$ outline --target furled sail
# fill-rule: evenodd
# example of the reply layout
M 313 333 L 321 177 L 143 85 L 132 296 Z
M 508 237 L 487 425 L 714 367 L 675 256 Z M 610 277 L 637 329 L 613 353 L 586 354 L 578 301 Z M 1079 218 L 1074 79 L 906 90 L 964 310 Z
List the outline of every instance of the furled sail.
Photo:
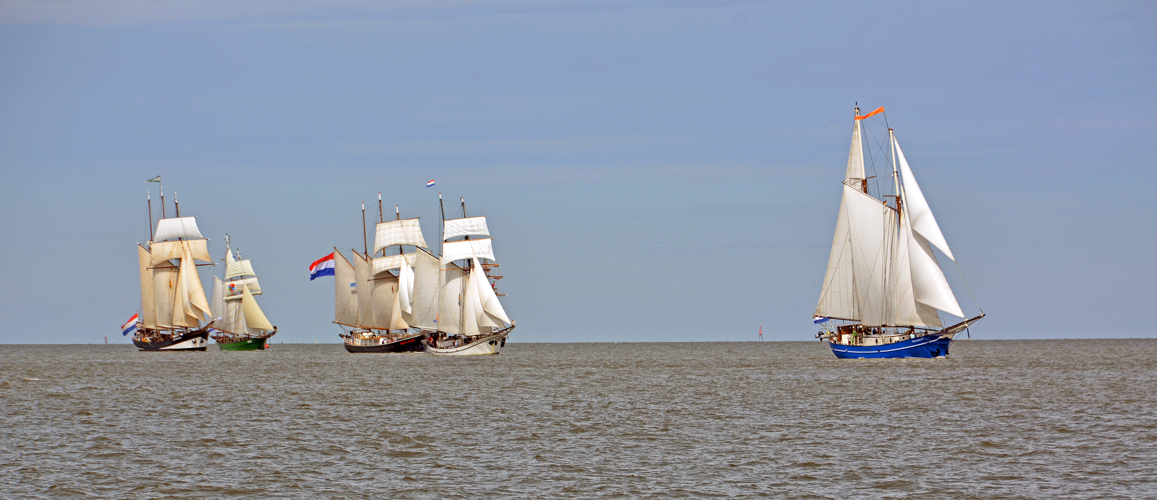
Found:
M 177 217 L 173 218 L 165 218 L 158 221 L 157 228 L 153 241 L 157 242 L 169 240 L 186 239 L 202 239 L 203 237 L 197 226 L 195 217 Z
M 441 262 L 443 266 L 456 260 L 474 258 L 485 258 L 492 261 L 496 260 L 493 254 L 492 243 L 492 239 L 488 238 L 481 239 L 463 240 L 443 243 Z
M 456 237 L 469 236 L 490 236 L 485 217 L 479 216 L 456 219 L 453 219 L 444 221 L 444 232 L 443 239 L 448 240 Z
M 380 222 L 376 225 L 373 254 L 389 246 L 396 245 L 409 245 L 426 248 L 427 245 L 422 234 L 418 218 Z
M 335 247 L 335 322 L 342 325 L 351 326 L 358 326 L 358 301 L 355 272 L 353 267 Z

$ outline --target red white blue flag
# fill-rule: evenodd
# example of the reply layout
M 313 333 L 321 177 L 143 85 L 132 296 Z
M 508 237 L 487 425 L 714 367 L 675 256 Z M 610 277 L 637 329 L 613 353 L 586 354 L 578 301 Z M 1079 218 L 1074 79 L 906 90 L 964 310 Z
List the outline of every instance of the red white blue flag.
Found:
M 435 180 L 432 179 L 426 183 L 426 187 L 433 187 L 435 184 Z
M 310 267 L 310 281 L 322 276 L 334 276 L 335 272 L 334 253 L 332 253 L 312 263 Z
M 138 314 L 134 314 L 122 327 L 122 336 L 126 336 L 137 328 L 137 324 L 139 316 Z

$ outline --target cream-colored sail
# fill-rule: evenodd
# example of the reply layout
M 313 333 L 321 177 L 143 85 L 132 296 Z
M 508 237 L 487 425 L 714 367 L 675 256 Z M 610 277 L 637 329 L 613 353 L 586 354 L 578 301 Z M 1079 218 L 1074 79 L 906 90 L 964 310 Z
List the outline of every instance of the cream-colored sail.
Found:
M 363 328 L 374 328 L 373 285 L 370 263 L 358 252 L 352 250 L 352 257 L 355 276 L 357 299 L 358 304 L 357 313 L 358 320 L 356 326 Z
M 448 220 L 444 221 L 444 229 L 443 240 L 449 240 L 456 237 L 469 236 L 489 236 L 486 218 L 479 216 Z
M 242 276 L 256 276 L 251 263 L 250 259 L 237 260 L 232 257 L 231 252 L 227 251 L 226 274 L 225 278 L 227 279 Z
M 824 282 L 815 315 L 846 320 L 859 320 L 860 316 L 856 306 L 854 284 L 855 283 L 849 234 L 847 201 L 841 196 L 840 207 Z
M 398 297 L 398 278 L 388 275 L 372 278 L 372 328 L 381 329 L 405 329 L 409 327 L 402 317 Z
M 249 277 L 247 278 L 235 278 L 229 281 L 226 285 L 226 293 L 225 300 L 240 300 L 242 296 L 242 285 L 247 286 L 253 295 L 258 295 L 264 293 L 256 277 Z
M 152 243 L 149 250 L 151 257 L 151 265 L 158 265 L 165 261 L 181 259 L 184 254 L 188 253 L 193 259 L 205 262 L 213 261 L 209 254 L 206 239 L 196 239 L 194 240 L 166 241 L 160 241 Z
M 212 316 L 215 321 L 223 317 L 225 309 L 225 287 L 220 278 L 214 275 L 213 280 L 212 293 L 210 303 L 210 307 Z M 220 324 L 215 326 L 218 330 L 223 329 Z
M 387 221 L 376 224 L 373 253 L 376 254 L 384 248 L 394 245 L 409 245 L 426 248 L 427 246 L 422 234 L 418 218 Z
M 203 287 L 201 280 L 191 255 L 187 253 L 182 259 L 181 267 L 183 271 L 188 265 L 188 273 L 186 284 L 191 316 L 199 320 L 211 315 L 211 311 Z
M 335 322 L 347 326 L 358 326 L 358 302 L 355 271 L 353 267 L 335 247 L 334 257 L 335 267 Z
M 242 285 L 243 297 L 241 301 L 241 306 L 244 313 L 246 324 L 249 329 L 257 329 L 267 331 L 272 331 L 274 327 L 270 323 L 258 305 L 254 297 L 247 286 Z
M 400 268 L 403 262 L 412 267 L 415 265 L 415 253 L 401 254 L 389 255 L 381 257 L 376 257 L 372 259 L 372 275 L 378 275 L 391 270 Z
M 464 289 L 462 292 L 462 309 L 460 321 L 461 333 L 468 336 L 480 335 L 479 323 L 478 318 L 482 308 L 477 289 L 477 285 L 473 282 L 478 278 L 472 272 L 465 277 L 463 284 Z
M 142 325 L 146 328 L 157 328 L 156 300 L 156 295 L 154 289 L 153 271 L 150 269 L 151 265 L 151 257 L 148 251 L 138 244 L 138 251 L 140 272 L 141 304 L 140 320 Z
M 152 274 L 155 310 L 156 327 L 174 327 L 173 317 L 176 306 L 179 271 L 178 267 L 168 262 L 151 267 Z M 181 317 L 185 316 L 182 307 Z

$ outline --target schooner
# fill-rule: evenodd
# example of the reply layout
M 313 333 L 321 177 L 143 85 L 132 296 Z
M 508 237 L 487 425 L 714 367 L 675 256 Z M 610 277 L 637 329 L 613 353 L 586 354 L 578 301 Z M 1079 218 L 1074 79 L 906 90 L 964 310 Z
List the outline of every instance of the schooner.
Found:
M 824 329 L 816 336 L 828 341 L 833 353 L 840 358 L 938 357 L 947 355 L 952 337 L 985 316 L 983 312 L 972 318 L 966 318 L 931 248 L 938 248 L 949 259 L 956 261 L 890 127 L 887 136 L 892 178 L 891 194 L 873 193 L 865 170 L 862 125 L 865 119 L 883 112 L 883 106 L 863 117 L 856 107 L 852 140 L 834 237 L 821 293 L 813 318 Z M 940 312 L 963 319 L 945 327 Z
M 261 295 L 263 291 L 254 272 L 250 259 L 241 259 L 239 251 L 235 259 L 228 234 L 226 234 L 226 262 L 224 280 L 214 275 L 213 296 L 211 310 L 215 320 L 212 337 L 222 351 L 241 351 L 264 350 L 270 337 L 277 333 L 277 328 L 271 324 L 257 303 L 254 295 Z
M 424 349 L 422 341 L 437 324 L 436 296 L 438 288 L 438 260 L 428 249 L 418 218 L 402 219 L 397 208 L 395 220 L 383 221 L 381 215 L 381 200 L 379 195 L 379 222 L 375 227 L 373 252 L 351 250 L 351 259 L 347 259 L 337 248 L 334 252 L 335 297 L 335 323 L 343 328 L 342 340 L 347 351 L 353 353 L 383 353 L 420 352 Z M 363 204 L 363 227 L 365 213 Z
M 492 242 L 485 217 L 467 217 L 464 198 L 462 204 L 462 218 L 443 220 L 439 301 L 437 327 L 425 342 L 427 352 L 437 355 L 475 355 L 498 354 L 515 324 L 507 315 L 491 280 L 502 279 L 500 275 L 490 275 L 488 271 L 499 266 L 493 254 Z
M 179 206 L 175 201 L 176 216 L 172 218 L 165 217 L 163 188 L 161 192 L 162 216 L 153 232 L 151 205 L 151 197 L 148 197 L 150 237 L 148 247 L 138 244 L 138 249 L 141 295 L 141 310 L 136 331 L 131 339 L 140 351 L 204 351 L 208 344 L 208 331 L 213 321 L 203 324 L 205 317 L 212 314 L 198 273 L 196 261 L 211 263 L 206 239 L 201 235 L 194 217 L 180 217 Z

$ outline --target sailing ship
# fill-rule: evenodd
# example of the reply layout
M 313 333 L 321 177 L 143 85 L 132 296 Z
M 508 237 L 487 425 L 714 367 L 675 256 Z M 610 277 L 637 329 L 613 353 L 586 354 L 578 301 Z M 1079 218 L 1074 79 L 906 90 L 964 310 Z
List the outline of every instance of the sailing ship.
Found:
M 257 303 L 255 296 L 263 293 L 251 263 L 250 259 L 241 259 L 239 251 L 235 259 L 228 234 L 225 235 L 226 249 L 224 280 L 214 275 L 214 280 L 211 309 L 215 321 L 211 336 L 222 351 L 241 351 L 264 350 L 267 345 L 268 339 L 277 333 L 277 328 L 271 324 Z
M 890 126 L 887 139 L 890 158 L 892 175 L 891 194 L 880 194 L 881 186 L 868 183 L 876 176 L 868 176 L 865 170 L 862 125 L 865 119 L 883 112 L 883 106 L 862 117 L 856 107 L 852 140 L 834 237 L 822 289 L 813 320 L 824 327 L 816 336 L 826 340 L 837 358 L 888 358 L 911 357 L 933 358 L 948 355 L 950 343 L 954 336 L 985 316 L 982 310 L 978 316 L 966 318 L 931 248 L 938 248 L 948 259 L 955 260 Z M 940 311 L 964 320 L 947 326 L 941 319 Z
M 507 315 L 500 301 L 494 280 L 502 279 L 501 275 L 490 275 L 490 271 L 500 266 L 493 255 L 492 243 L 485 216 L 467 217 L 464 199 L 462 199 L 462 218 L 446 220 L 443 214 L 443 227 L 437 327 L 425 342 L 427 352 L 436 355 L 479 355 L 498 354 L 515 324 Z
M 180 217 L 179 206 L 175 200 L 176 216 L 172 218 L 165 217 L 163 188 L 161 192 L 162 217 L 157 223 L 155 233 L 152 224 L 151 197 L 148 196 L 150 240 L 146 246 L 138 244 L 138 249 L 141 295 L 141 310 L 137 327 L 132 340 L 140 351 L 204 351 L 208 344 L 209 328 L 213 322 L 203 323 L 204 318 L 211 313 L 197 269 L 197 261 L 211 263 L 206 239 L 201 235 L 194 217 Z
M 334 253 L 335 291 L 335 323 L 344 329 L 341 337 L 347 351 L 353 353 L 399 353 L 424 351 L 423 341 L 437 324 L 438 259 L 430 252 L 423 236 L 418 218 L 402 219 L 396 206 L 396 220 L 384 221 L 381 216 L 381 201 L 379 193 L 379 208 L 380 222 L 376 224 L 373 252 L 359 253 L 352 249 L 349 261 L 336 247 Z M 363 205 L 363 228 L 365 210 Z

